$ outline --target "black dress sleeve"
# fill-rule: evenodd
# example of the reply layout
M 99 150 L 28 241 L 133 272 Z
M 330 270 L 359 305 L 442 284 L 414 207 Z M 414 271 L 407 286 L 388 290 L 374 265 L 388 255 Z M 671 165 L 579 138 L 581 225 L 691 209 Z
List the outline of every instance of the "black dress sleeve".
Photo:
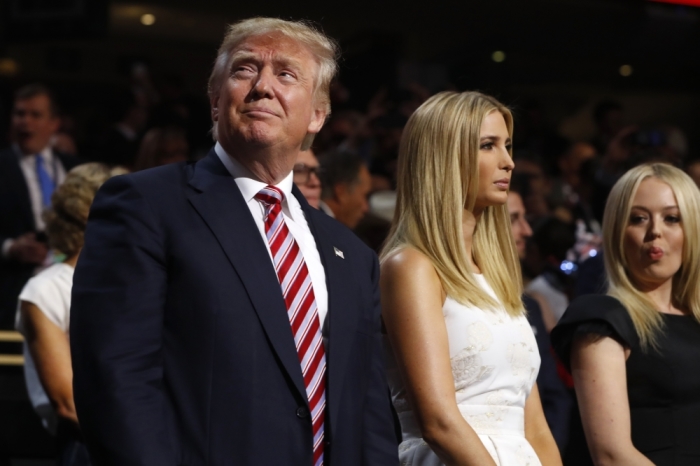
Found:
M 614 297 L 603 295 L 584 295 L 573 300 L 560 320 L 551 333 L 552 345 L 560 359 L 570 371 L 570 355 L 573 342 L 576 336 L 583 334 L 593 334 L 603 337 L 610 336 L 628 348 L 635 348 L 640 344 L 632 321 L 625 307 Z

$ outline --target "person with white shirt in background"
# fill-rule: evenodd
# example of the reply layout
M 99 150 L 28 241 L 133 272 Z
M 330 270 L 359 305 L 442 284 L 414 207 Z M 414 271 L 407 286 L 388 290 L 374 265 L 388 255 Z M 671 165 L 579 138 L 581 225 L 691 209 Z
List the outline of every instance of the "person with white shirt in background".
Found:
M 45 226 L 41 213 L 50 204 L 51 194 L 65 179 L 66 171 L 78 163 L 77 159 L 65 156 L 54 151 L 51 147 L 51 139 L 59 129 L 60 121 L 58 107 L 50 90 L 41 84 L 31 84 L 19 89 L 16 93 L 12 112 L 10 134 L 12 146 L 0 152 L 0 329 L 11 329 L 14 323 L 17 296 L 25 283 L 47 259 L 48 249 L 43 232 Z
M 90 464 L 85 446 L 82 442 L 73 399 L 71 357 L 69 345 L 70 308 L 73 273 L 83 243 L 84 233 L 90 206 L 97 191 L 105 180 L 127 171 L 120 168 L 111 169 L 102 164 L 88 163 L 77 167 L 69 172 L 64 183 L 53 194 L 51 207 L 45 211 L 46 231 L 50 246 L 66 258 L 50 266 L 29 280 L 20 293 L 17 328 L 25 338 L 23 349 L 25 360 L 24 368 L 26 385 L 30 400 L 46 429 L 57 438 L 58 453 L 57 462 L 58 466 L 86 466 Z

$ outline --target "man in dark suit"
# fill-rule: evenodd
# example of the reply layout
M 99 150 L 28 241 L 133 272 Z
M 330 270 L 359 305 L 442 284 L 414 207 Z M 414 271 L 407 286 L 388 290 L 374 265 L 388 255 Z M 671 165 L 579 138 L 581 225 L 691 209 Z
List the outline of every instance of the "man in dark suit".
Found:
M 561 452 L 565 452 L 569 431 L 569 421 L 573 404 L 571 398 L 557 372 L 557 364 L 552 353 L 549 335 L 543 319 L 542 310 L 538 302 L 530 296 L 522 295 L 523 303 L 527 312 L 527 318 L 532 327 L 537 343 L 541 359 L 540 369 L 537 378 L 537 384 L 541 399 L 543 409 L 547 422 Z M 532 236 L 532 230 L 526 218 L 526 212 L 521 194 L 523 190 L 517 179 L 512 181 L 510 190 L 508 194 L 507 206 L 510 214 L 512 234 L 520 260 L 524 260 L 526 253 L 526 240 Z
M 105 465 L 370 466 L 398 466 L 398 457 L 382 363 L 377 258 L 349 230 L 310 206 L 292 182 L 292 171 L 298 151 L 321 129 L 330 107 L 328 88 L 336 68 L 336 47 L 328 38 L 304 24 L 268 18 L 257 18 L 233 24 L 225 37 L 212 73 L 209 90 L 216 147 L 202 160 L 193 164 L 175 164 L 115 178 L 104 185 L 94 202 L 74 280 L 71 328 L 75 399 L 79 420 L 95 465 Z
M 15 95 L 11 119 L 10 135 L 13 146 L 0 152 L 0 245 L 2 252 L 0 259 L 0 330 L 13 328 L 18 295 L 36 267 L 44 262 L 49 251 L 41 235 L 44 228 L 42 211 L 50 202 L 50 197 L 56 186 L 62 182 L 68 169 L 75 165 L 75 160 L 53 151 L 49 144 L 60 124 L 57 107 L 50 91 L 42 85 L 34 84 L 19 89 Z

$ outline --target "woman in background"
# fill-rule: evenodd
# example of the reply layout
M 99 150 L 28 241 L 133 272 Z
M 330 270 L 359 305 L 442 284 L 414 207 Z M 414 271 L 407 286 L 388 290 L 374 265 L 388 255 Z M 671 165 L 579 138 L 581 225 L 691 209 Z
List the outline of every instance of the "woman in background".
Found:
M 476 92 L 443 92 L 426 101 L 410 118 L 401 139 L 396 213 L 393 226 L 383 252 L 381 273 L 382 313 L 387 335 L 387 372 L 393 402 L 400 420 L 403 440 L 399 448 L 401 463 L 415 466 L 460 465 L 561 465 L 559 454 L 544 417 L 535 381 L 540 361 L 534 334 L 524 315 L 519 265 L 511 233 L 506 205 L 513 164 L 511 156 L 512 118 L 510 111 L 495 99 Z
M 655 163 L 638 166 L 627 172 L 614 186 L 608 198 L 603 221 L 604 257 L 609 284 L 607 295 L 588 295 L 575 299 L 551 335 L 553 343 L 563 362 L 570 366 L 588 445 L 596 465 L 630 465 L 687 466 L 700 464 L 700 294 L 700 192 L 690 177 L 671 165 Z
M 50 245 L 54 251 L 64 256 L 64 260 L 49 267 L 28 281 L 19 297 L 20 311 L 18 329 L 24 335 L 25 377 L 30 398 L 45 427 L 58 437 L 59 456 L 58 464 L 62 466 L 90 465 L 86 448 L 82 443 L 73 399 L 71 358 L 68 335 L 69 331 L 71 293 L 73 273 L 82 245 L 90 206 L 99 186 L 112 176 L 127 172 L 121 168 L 110 169 L 104 164 L 90 163 L 75 167 L 67 175 L 63 184 L 58 187 L 52 196 L 51 208 L 45 213 L 46 229 Z

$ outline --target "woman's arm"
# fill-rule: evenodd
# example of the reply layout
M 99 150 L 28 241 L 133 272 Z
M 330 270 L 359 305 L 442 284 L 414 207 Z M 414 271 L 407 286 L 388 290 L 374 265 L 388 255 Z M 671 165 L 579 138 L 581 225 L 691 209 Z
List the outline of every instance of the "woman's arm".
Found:
M 21 301 L 21 315 L 25 338 L 43 388 L 56 411 L 59 416 L 78 423 L 73 397 L 72 382 L 73 374 L 68 336 L 57 326 L 47 318 L 37 306 L 27 301 Z
M 613 465 L 618 466 L 626 465 L 635 466 L 653 465 L 654 464 L 634 447 L 631 440 L 631 428 L 629 404 L 626 381 L 626 360 L 630 352 L 614 339 L 607 337 L 597 340 L 586 337 L 579 337 L 574 340 L 571 353 L 571 368 L 585 434 L 594 463 L 599 466 Z
M 532 446 L 541 462 L 543 466 L 558 466 L 562 465 L 561 457 L 557 446 L 546 420 L 542 407 L 537 384 L 536 383 L 526 401 L 524 410 L 525 422 L 525 437 Z
M 405 383 L 408 396 L 417 418 L 423 437 L 445 465 L 474 466 L 496 465 L 477 435 L 462 416 L 457 406 L 450 359 L 447 333 L 442 308 L 445 296 L 438 276 L 429 260 L 419 252 L 412 249 L 405 249 L 388 258 L 381 266 L 380 283 L 383 320 Z

